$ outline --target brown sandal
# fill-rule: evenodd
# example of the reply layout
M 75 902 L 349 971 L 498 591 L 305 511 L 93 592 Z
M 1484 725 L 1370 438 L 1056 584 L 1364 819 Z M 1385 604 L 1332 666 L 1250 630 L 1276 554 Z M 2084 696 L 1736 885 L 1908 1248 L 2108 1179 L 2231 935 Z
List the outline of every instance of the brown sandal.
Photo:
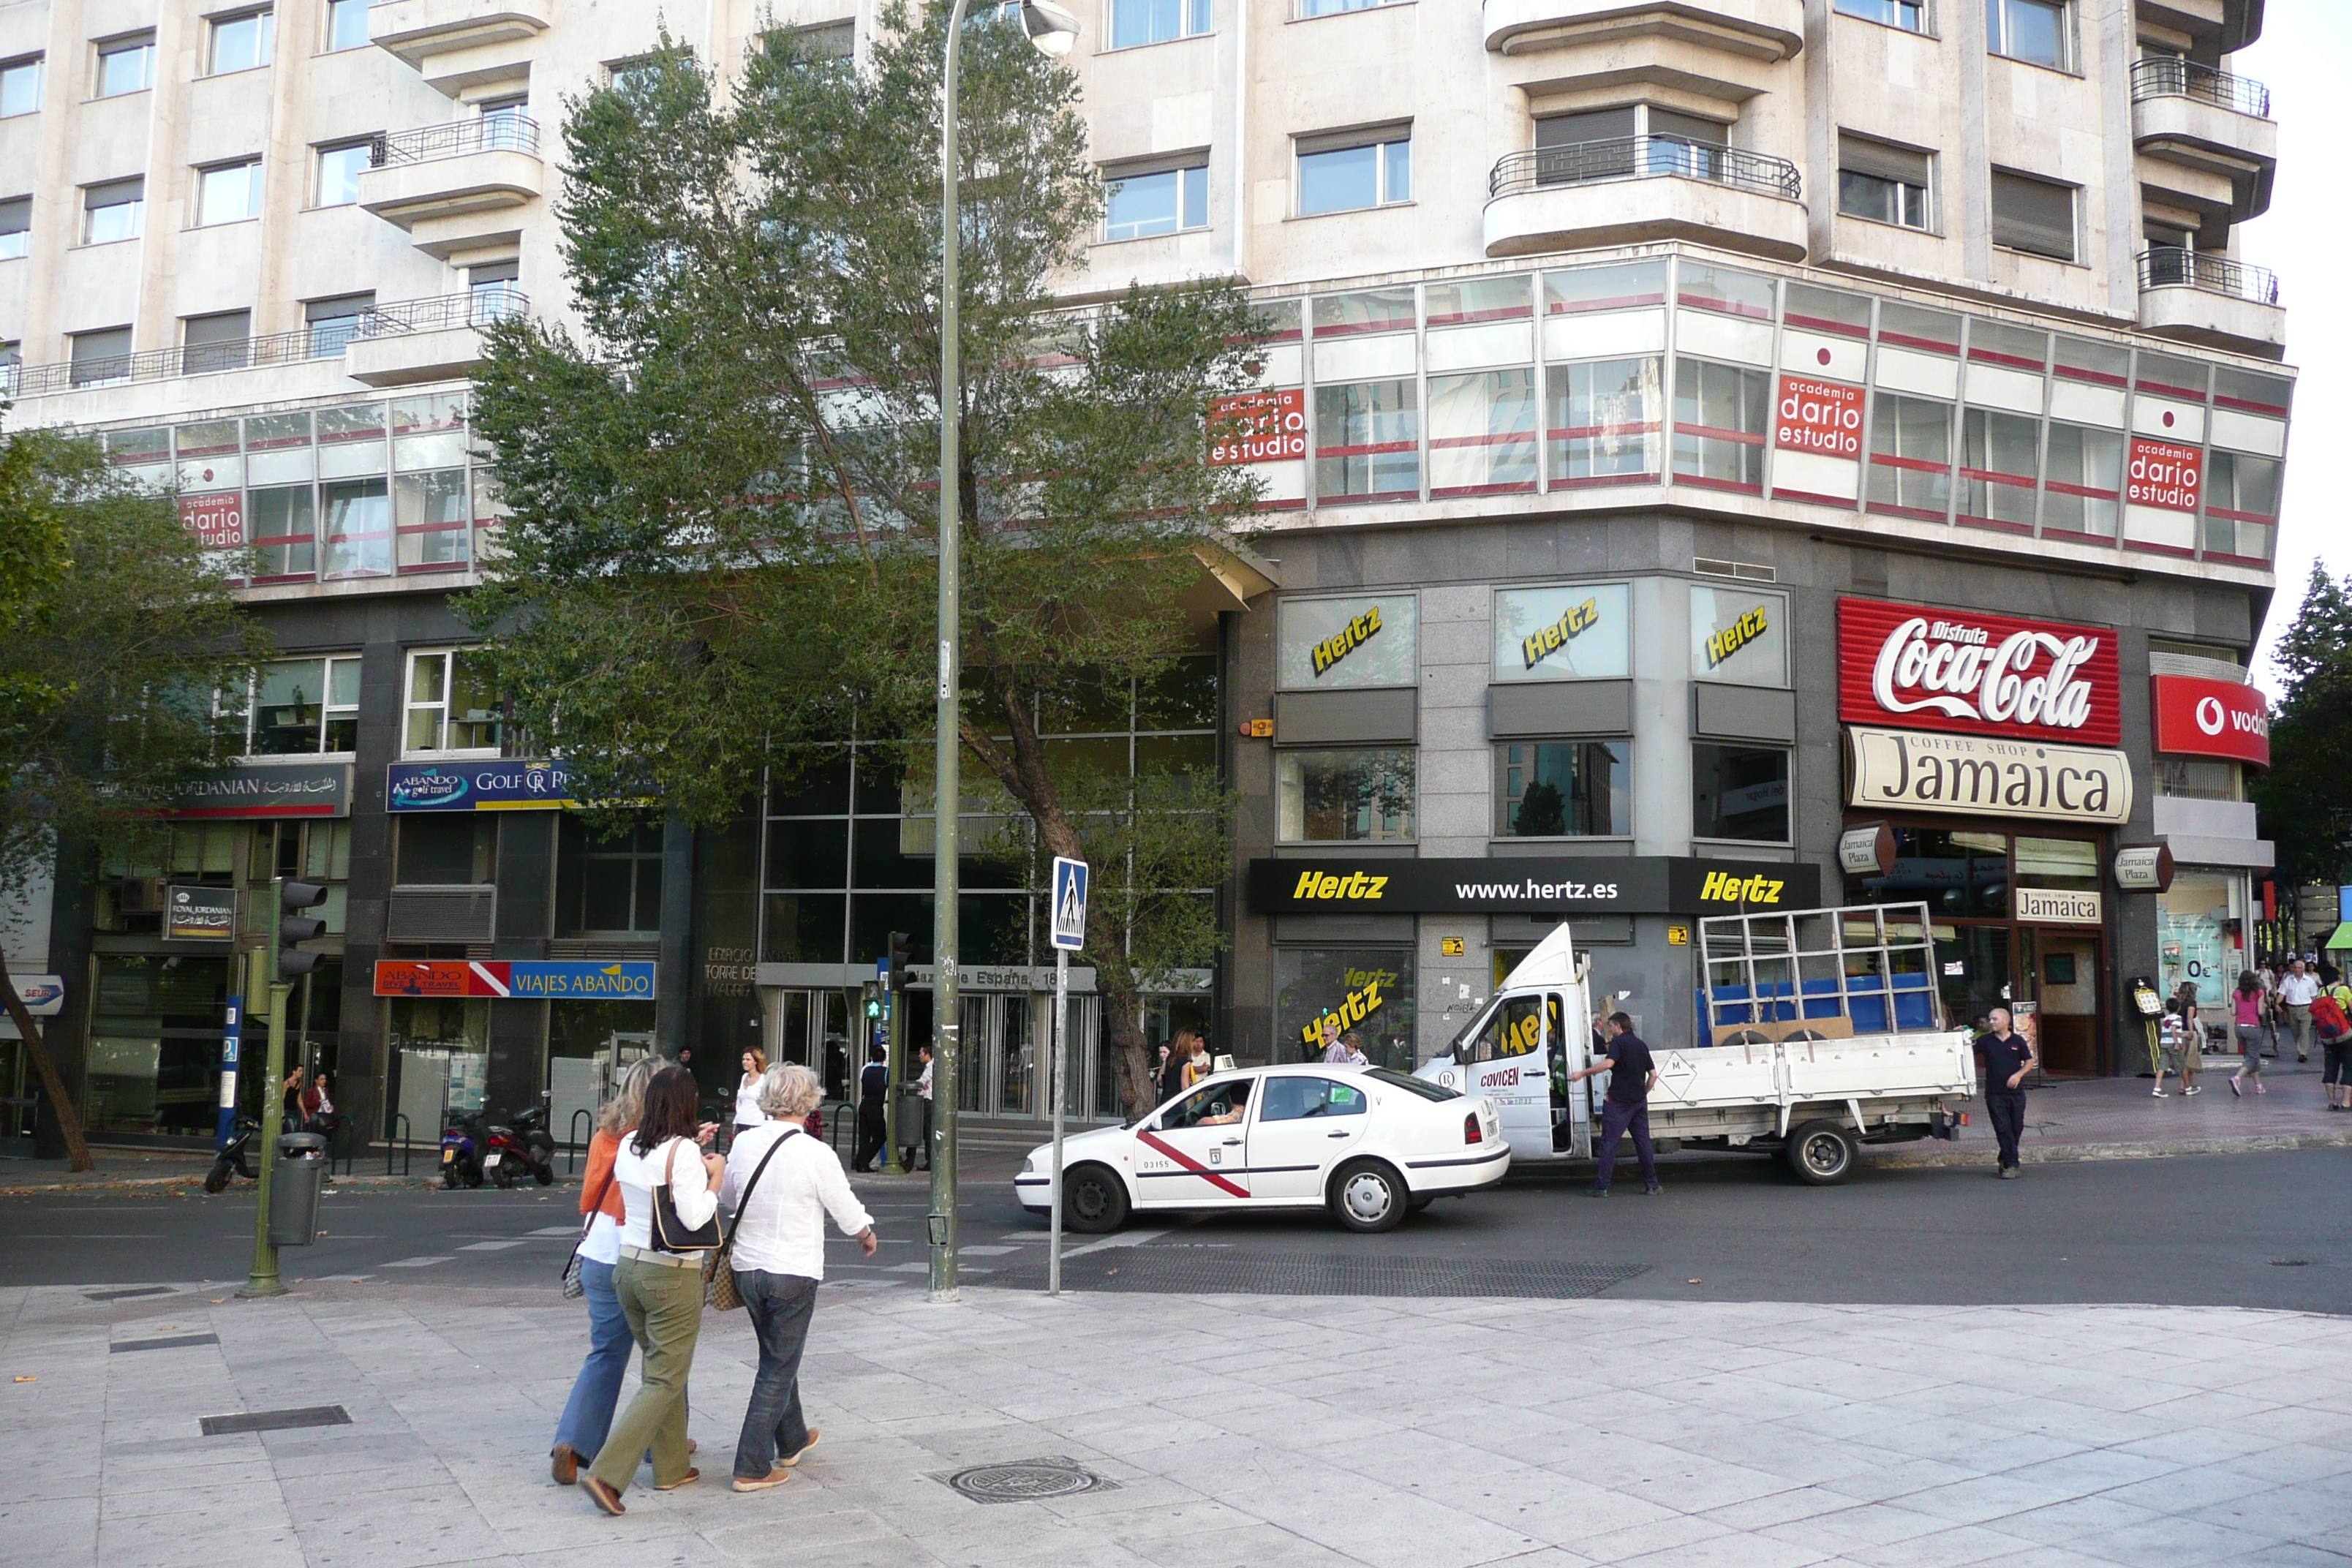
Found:
M 551 1452 L 551 1469 L 552 1479 L 556 1484 L 569 1486 L 576 1484 L 579 1467 L 579 1455 L 569 1444 L 556 1444 Z
M 626 1512 L 618 1493 L 592 1473 L 580 1478 L 578 1484 L 598 1508 L 608 1514 L 618 1516 Z

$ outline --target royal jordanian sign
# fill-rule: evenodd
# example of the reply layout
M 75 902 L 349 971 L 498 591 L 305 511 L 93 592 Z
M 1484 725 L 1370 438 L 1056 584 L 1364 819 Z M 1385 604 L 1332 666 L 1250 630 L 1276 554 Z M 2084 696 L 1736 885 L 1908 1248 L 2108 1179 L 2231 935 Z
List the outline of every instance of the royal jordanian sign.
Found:
M 1380 859 L 1319 857 L 1253 860 L 1246 879 L 1249 907 L 1260 913 L 1344 913 L 1712 914 L 1818 907 L 1821 872 L 1812 865 L 1664 857 Z
M 1851 805 L 1859 807 L 2119 825 L 2129 818 L 2133 799 L 2130 763 L 2122 751 L 1973 735 L 1850 727 L 1847 731 Z

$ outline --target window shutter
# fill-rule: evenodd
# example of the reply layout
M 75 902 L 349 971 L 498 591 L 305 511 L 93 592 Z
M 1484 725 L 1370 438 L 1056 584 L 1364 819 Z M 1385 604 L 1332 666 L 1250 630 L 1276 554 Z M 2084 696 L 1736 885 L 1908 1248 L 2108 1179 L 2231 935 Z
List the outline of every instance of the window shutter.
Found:
M 2070 261 L 2075 258 L 2075 192 L 2074 187 L 1997 170 L 1991 175 L 1991 237 L 1994 243 L 2007 247 Z
M 1863 174 L 1925 188 L 1929 183 L 1931 162 L 1929 154 L 1849 135 L 1840 136 L 1839 165 L 1842 172 Z
M 85 186 L 85 209 L 91 210 L 143 199 L 143 176 Z
M 1540 148 L 1569 145 L 1631 137 L 1636 133 L 1636 108 L 1632 106 L 1612 109 L 1545 117 L 1536 121 L 1536 145 Z

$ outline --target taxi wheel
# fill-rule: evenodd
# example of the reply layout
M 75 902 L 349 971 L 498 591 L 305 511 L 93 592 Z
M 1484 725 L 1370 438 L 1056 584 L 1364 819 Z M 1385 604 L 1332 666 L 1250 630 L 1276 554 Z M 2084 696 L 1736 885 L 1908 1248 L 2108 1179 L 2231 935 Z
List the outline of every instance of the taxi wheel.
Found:
M 1379 1233 L 1393 1228 L 1403 1219 L 1412 1194 L 1394 1169 L 1381 1161 L 1366 1159 L 1346 1164 L 1333 1178 L 1329 1194 L 1330 1211 L 1344 1227 L 1362 1233 Z
M 1068 1173 L 1063 1219 L 1069 1229 L 1085 1234 L 1102 1234 L 1117 1230 L 1127 1220 L 1129 1205 L 1125 1190 L 1116 1174 L 1100 1164 L 1082 1164 Z
M 1793 1173 L 1806 1184 L 1823 1186 L 1843 1184 L 1852 1173 L 1859 1155 L 1853 1135 L 1839 1124 L 1825 1120 L 1806 1123 L 1791 1133 L 1786 1145 L 1786 1158 Z

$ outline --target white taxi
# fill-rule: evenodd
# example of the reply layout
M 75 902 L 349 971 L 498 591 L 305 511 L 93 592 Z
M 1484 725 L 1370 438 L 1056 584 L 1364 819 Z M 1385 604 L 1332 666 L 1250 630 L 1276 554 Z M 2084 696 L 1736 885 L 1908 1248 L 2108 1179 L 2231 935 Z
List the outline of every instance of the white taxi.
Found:
M 1509 1168 L 1510 1153 L 1492 1101 L 1385 1069 L 1307 1063 L 1217 1073 L 1135 1123 L 1065 1138 L 1066 1226 L 1089 1234 L 1115 1230 L 1133 1211 L 1326 1208 L 1346 1227 L 1368 1233 L 1387 1230 L 1438 1196 L 1491 1185 Z M 1013 1182 L 1017 1199 L 1029 1213 L 1049 1214 L 1052 1190 L 1052 1146 L 1034 1150 Z

